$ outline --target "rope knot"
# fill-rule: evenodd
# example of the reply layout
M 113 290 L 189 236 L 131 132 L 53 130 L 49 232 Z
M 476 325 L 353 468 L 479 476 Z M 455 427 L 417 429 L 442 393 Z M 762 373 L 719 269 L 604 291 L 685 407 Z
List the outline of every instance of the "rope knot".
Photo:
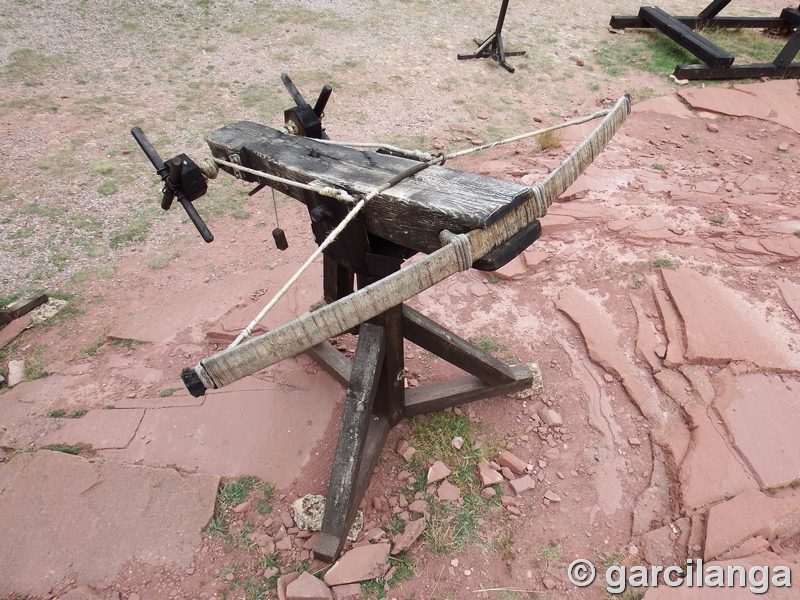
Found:
M 474 262 L 470 240 L 468 234 L 455 234 L 447 230 L 443 230 L 440 234 L 440 241 L 444 244 L 448 244 L 452 245 L 455 251 L 460 271 L 468 270 Z

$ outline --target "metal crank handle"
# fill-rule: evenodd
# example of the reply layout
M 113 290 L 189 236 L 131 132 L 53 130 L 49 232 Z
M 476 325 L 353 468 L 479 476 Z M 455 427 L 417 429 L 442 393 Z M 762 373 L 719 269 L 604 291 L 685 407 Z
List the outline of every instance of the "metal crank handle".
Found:
M 155 168 L 158 174 L 163 180 L 169 175 L 169 171 L 165 164 L 153 146 L 149 141 L 142 130 L 138 126 L 131 128 L 131 133 L 139 145 L 142 150 Z
M 131 133 L 147 157 L 153 165 L 161 179 L 166 182 L 170 176 L 171 170 L 164 162 L 153 146 L 149 141 L 142 130 L 138 126 L 131 129 Z M 161 203 L 162 209 L 167 210 L 170 208 L 174 195 L 168 187 L 165 187 Z
M 281 79 L 296 105 L 301 106 L 307 104 L 302 95 L 296 87 L 289 76 L 285 73 L 281 73 Z
M 178 200 L 183 207 L 194 225 L 206 243 L 211 243 L 214 239 L 214 237 L 194 207 L 191 201 L 188 200 L 183 193 L 178 193 Z
M 177 196 L 178 200 L 199 232 L 206 243 L 210 243 L 214 240 L 214 236 L 207 227 L 192 203 L 186 196 L 181 186 L 183 161 L 180 157 L 175 157 L 169 161 L 169 173 L 162 206 L 166 211 L 170 207 L 173 195 Z

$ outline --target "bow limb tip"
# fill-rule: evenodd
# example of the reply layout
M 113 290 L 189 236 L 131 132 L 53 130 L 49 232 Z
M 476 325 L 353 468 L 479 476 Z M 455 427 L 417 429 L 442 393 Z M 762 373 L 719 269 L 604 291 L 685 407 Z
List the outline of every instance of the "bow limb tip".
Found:
M 195 369 L 189 367 L 182 369 L 181 378 L 186 388 L 193 397 L 199 397 L 204 396 L 208 388 L 202 380 Z

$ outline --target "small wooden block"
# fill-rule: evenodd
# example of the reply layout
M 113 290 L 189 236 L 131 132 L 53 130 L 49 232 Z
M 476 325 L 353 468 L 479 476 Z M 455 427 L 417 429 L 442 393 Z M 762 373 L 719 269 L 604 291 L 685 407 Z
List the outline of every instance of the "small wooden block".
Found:
M 12 320 L 24 315 L 41 305 L 47 302 L 49 299 L 45 293 L 41 292 L 22 297 L 11 304 L 0 310 L 0 312 L 8 316 Z

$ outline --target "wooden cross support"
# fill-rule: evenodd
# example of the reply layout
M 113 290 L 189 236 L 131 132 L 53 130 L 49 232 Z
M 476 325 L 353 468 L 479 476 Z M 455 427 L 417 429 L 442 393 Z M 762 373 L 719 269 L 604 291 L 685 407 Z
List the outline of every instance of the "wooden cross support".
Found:
M 308 353 L 338 380 L 348 386 L 341 427 L 330 479 L 322 528 L 314 548 L 315 557 L 324 561 L 334 561 L 341 551 L 390 429 L 405 417 L 416 415 L 529 388 L 532 384 L 532 374 L 527 365 L 509 366 L 406 305 L 400 304 L 359 327 L 357 349 L 352 363 L 327 342 L 311 348 Z M 405 389 L 403 339 L 408 340 L 471 374 L 466 377 L 416 388 Z M 324 284 L 327 299 L 338 299 L 352 290 L 353 273 L 325 255 Z M 385 276 L 400 268 L 400 261 L 388 257 L 383 263 Z M 371 283 L 376 278 L 359 276 L 360 283 Z
M 734 79 L 768 77 L 779 78 L 791 78 L 800 77 L 800 62 L 794 61 L 800 49 L 800 9 L 785 8 L 778 18 L 750 17 L 723 17 L 717 16 L 732 0 L 714 0 L 696 16 L 672 16 L 656 6 L 641 6 L 638 16 L 612 16 L 610 24 L 614 29 L 637 28 L 655 28 L 674 41 L 703 62 L 699 65 L 677 65 L 673 75 L 679 79 Z M 697 32 L 697 28 L 763 28 L 771 30 L 783 30 L 791 33 L 784 47 L 772 63 L 754 63 L 734 66 L 735 57 L 714 44 Z

